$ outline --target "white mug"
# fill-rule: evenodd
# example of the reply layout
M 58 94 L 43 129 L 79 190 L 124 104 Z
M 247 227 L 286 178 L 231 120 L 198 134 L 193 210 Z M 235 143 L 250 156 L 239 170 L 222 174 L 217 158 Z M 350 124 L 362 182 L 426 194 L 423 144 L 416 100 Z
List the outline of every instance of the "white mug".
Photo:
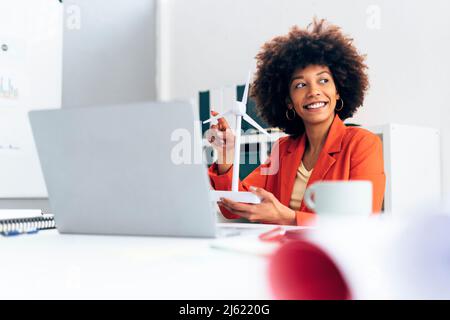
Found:
M 358 217 L 369 216 L 372 212 L 372 185 L 371 181 L 354 180 L 350 181 L 329 181 L 317 182 L 308 187 L 304 195 L 304 200 L 307 207 L 317 213 L 319 216 L 334 217 L 338 218 L 352 216 L 360 216 Z

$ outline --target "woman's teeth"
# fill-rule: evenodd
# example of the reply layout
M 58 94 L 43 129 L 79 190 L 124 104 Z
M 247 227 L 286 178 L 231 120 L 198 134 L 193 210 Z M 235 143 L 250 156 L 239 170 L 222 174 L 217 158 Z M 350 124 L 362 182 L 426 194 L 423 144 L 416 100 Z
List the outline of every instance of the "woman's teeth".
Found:
M 305 106 L 306 109 L 315 109 L 324 107 L 327 104 L 324 102 L 318 102 L 320 103 L 316 103 L 308 105 Z

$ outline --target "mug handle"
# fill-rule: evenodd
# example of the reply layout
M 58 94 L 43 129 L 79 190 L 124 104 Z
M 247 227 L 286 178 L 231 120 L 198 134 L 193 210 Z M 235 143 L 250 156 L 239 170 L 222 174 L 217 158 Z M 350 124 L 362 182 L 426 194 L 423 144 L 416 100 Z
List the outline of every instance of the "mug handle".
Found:
M 306 190 L 304 194 L 304 201 L 307 207 L 312 210 L 314 211 L 316 207 L 316 203 L 312 200 L 312 196 L 315 191 L 315 185 L 310 185 Z

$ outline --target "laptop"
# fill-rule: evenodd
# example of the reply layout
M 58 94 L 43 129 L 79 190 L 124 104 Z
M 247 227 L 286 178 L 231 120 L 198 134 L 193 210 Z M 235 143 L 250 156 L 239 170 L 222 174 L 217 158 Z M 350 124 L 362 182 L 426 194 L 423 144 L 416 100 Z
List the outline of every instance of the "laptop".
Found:
M 144 102 L 111 106 L 31 111 L 29 117 L 48 193 L 51 212 L 55 218 L 57 229 L 61 233 L 141 235 L 196 237 L 215 237 L 217 233 L 216 212 L 214 205 L 209 199 L 210 186 L 206 166 L 195 155 L 195 150 L 201 149 L 200 122 L 196 122 L 192 106 L 187 103 L 158 103 Z

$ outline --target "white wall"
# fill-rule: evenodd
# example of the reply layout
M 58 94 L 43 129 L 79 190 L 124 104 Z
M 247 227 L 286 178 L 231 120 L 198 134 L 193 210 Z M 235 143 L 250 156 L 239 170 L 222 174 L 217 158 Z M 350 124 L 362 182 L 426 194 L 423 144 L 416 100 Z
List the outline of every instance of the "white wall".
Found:
M 345 32 L 351 35 L 360 51 L 367 54 L 371 87 L 364 106 L 352 121 L 368 125 L 375 125 L 390 122 L 439 128 L 442 133 L 442 180 L 444 193 L 450 193 L 450 127 L 447 123 L 450 119 L 450 76 L 450 21 L 448 17 L 450 2 L 446 0 L 419 1 L 415 0 L 324 0 L 320 1 L 304 0 L 159 0 L 160 19 L 159 60 L 160 64 L 159 85 L 159 95 L 162 100 L 195 98 L 198 91 L 244 82 L 247 70 L 255 65 L 254 57 L 263 43 L 274 36 L 287 33 L 290 27 L 295 24 L 305 27 L 315 16 L 326 19 L 341 26 Z M 427 172 L 411 172 L 417 175 L 417 188 L 426 188 L 420 182 L 420 176 Z M 412 157 L 421 152 L 421 145 L 410 151 Z
M 64 0 L 64 29 L 62 97 L 62 108 L 68 108 L 106 105 L 155 100 L 156 96 L 156 42 L 155 35 L 156 19 L 155 0 Z
M 0 46 L 4 45 L 7 50 L 0 49 L 0 77 L 3 81 L 0 90 L 0 206 L 5 198 L 45 198 L 47 194 L 38 159 L 27 114 L 29 110 L 36 109 L 57 108 L 61 106 L 62 15 L 62 5 L 56 0 L 0 0 Z
M 18 99 L 6 99 L 0 96 L 0 108 L 14 107 L 31 109 L 40 108 L 50 108 L 61 107 L 61 90 L 60 85 L 61 81 L 62 41 L 62 5 L 56 0 L 0 0 L 0 45 L 6 44 L 10 50 L 4 52 L 0 50 L 0 76 L 12 79 L 13 85 L 19 90 Z

